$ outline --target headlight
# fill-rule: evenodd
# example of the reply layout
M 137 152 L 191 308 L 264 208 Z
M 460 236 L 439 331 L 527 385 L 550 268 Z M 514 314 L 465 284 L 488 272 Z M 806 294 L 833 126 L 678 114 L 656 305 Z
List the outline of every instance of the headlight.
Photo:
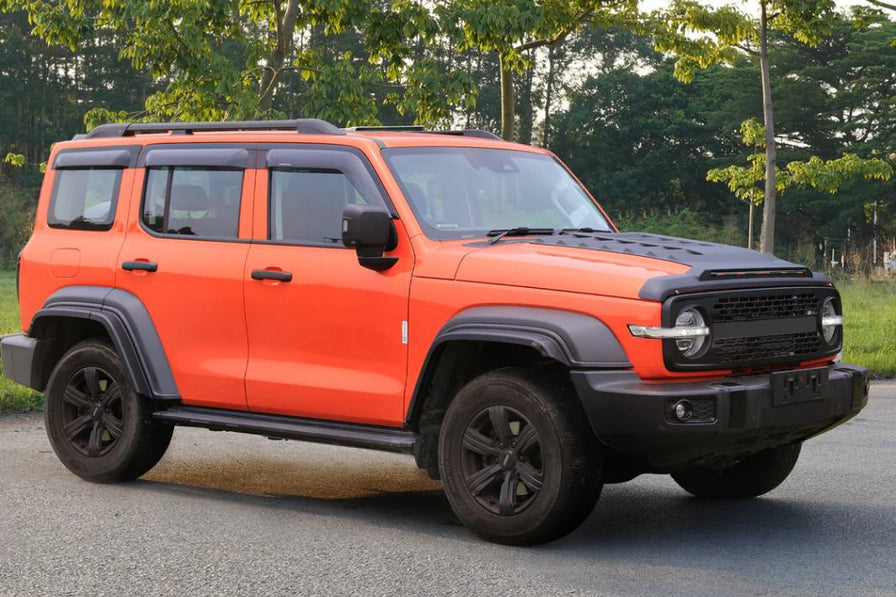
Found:
M 843 317 L 837 314 L 833 297 L 828 297 L 823 304 L 821 311 L 821 322 L 823 337 L 827 344 L 832 345 L 836 344 L 838 328 L 843 325 Z
M 634 337 L 674 340 L 677 348 L 685 357 L 693 358 L 700 354 L 707 342 L 707 338 L 711 333 L 701 312 L 696 307 L 688 307 L 681 311 L 676 318 L 674 327 L 669 328 L 644 326 L 631 324 L 628 328 Z
M 675 321 L 675 329 L 693 329 L 708 330 L 705 325 L 705 321 L 701 313 L 695 307 L 688 307 L 680 312 Z M 692 357 L 699 353 L 703 347 L 706 341 L 707 335 L 694 335 L 676 339 L 675 344 L 684 357 Z

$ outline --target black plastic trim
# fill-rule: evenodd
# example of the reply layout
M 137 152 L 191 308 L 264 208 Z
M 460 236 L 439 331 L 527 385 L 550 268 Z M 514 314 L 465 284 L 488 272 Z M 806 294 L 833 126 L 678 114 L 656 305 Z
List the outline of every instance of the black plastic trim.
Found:
M 129 146 L 94 148 L 72 148 L 60 150 L 55 157 L 52 169 L 85 168 L 126 168 L 135 167 L 141 146 L 137 145 L 127 145 Z
M 786 294 L 794 292 L 818 294 L 822 302 L 826 296 L 835 297 L 837 312 L 841 313 L 839 294 L 833 287 L 816 286 L 812 287 L 800 286 L 781 286 L 768 288 L 718 291 L 674 296 L 663 303 L 661 319 L 663 327 L 673 327 L 676 317 L 684 309 L 693 305 L 703 312 L 711 331 L 706 347 L 695 358 L 689 359 L 682 356 L 675 346 L 675 340 L 663 340 L 663 354 L 666 367 L 671 371 L 704 371 L 730 369 L 743 369 L 773 365 L 793 366 L 805 361 L 834 356 L 841 350 L 839 331 L 834 345 L 827 345 L 821 340 L 824 350 L 808 355 L 799 355 L 788 358 L 774 357 L 758 354 L 751 359 L 732 363 L 720 363 L 714 357 L 712 348 L 716 339 L 764 337 L 816 330 L 820 333 L 820 315 L 779 319 L 757 319 L 748 321 L 717 323 L 712 320 L 709 307 L 719 298 L 762 295 L 772 292 Z
M 34 315 L 27 336 L 37 338 L 41 323 L 46 318 L 78 318 L 96 321 L 105 327 L 119 355 L 130 382 L 138 393 L 160 400 L 179 400 L 180 396 L 164 349 L 148 311 L 136 296 L 124 290 L 97 286 L 71 286 L 59 290 L 49 297 L 42 308 Z
M 27 387 L 35 388 L 37 384 L 34 368 L 35 357 L 38 347 L 38 340 L 28 337 L 21 332 L 0 337 L 0 361 L 3 376 Z
M 418 436 L 411 432 L 393 428 L 268 414 L 199 407 L 176 406 L 154 413 L 156 419 L 180 425 L 260 435 L 275 438 L 289 439 L 403 453 L 412 453 Z
M 140 157 L 140 166 L 148 168 L 157 167 L 209 167 L 235 169 L 244 169 L 251 168 L 254 163 L 251 147 L 225 147 L 211 143 L 192 145 L 152 145 L 147 147 Z
M 197 122 L 153 123 L 111 123 L 98 126 L 83 136 L 76 136 L 76 138 L 108 138 L 132 136 L 139 133 L 154 133 L 177 132 L 188 134 L 195 132 L 252 131 L 269 131 L 273 130 L 294 131 L 299 134 L 345 135 L 344 131 L 321 119 L 308 118 L 289 120 L 247 121 Z
M 445 324 L 433 340 L 419 376 L 406 417 L 406 423 L 412 426 L 418 416 L 422 401 L 420 397 L 437 368 L 438 356 L 446 343 L 454 341 L 482 341 L 531 347 L 544 356 L 555 360 L 570 368 L 613 369 L 624 369 L 633 367 L 612 331 L 599 319 L 582 313 L 544 308 L 512 306 L 483 306 L 470 308 L 456 315 Z
M 633 371 L 572 371 L 571 377 L 589 421 L 599 440 L 617 452 L 645 457 L 650 464 L 649 472 L 668 472 L 706 464 L 727 462 L 771 447 L 800 442 L 853 418 L 868 402 L 867 369 L 853 365 L 835 364 L 823 369 L 793 370 L 793 375 L 823 371 L 827 379 L 813 396 L 792 401 L 781 400 L 781 389 L 770 374 L 723 378 L 697 382 L 644 382 Z M 678 400 L 711 400 L 714 404 L 715 418 L 708 421 L 670 421 L 669 409 Z

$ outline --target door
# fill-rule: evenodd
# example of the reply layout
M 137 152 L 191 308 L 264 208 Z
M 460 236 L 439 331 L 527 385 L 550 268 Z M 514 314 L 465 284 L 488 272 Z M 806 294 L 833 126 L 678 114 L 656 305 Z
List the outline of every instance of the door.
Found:
M 134 188 L 141 189 L 140 211 L 131 214 L 127 236 L 121 251 L 116 286 L 136 295 L 147 308 L 158 333 L 184 404 L 246 410 L 244 376 L 248 355 L 243 296 L 243 275 L 251 233 L 252 187 L 255 177 L 245 170 L 253 151 L 236 148 L 219 148 L 207 144 L 188 148 L 150 148 L 141 158 L 145 167 Z
M 403 419 L 403 399 L 407 359 L 406 326 L 413 255 L 399 224 L 399 245 L 390 255 L 398 257 L 396 265 L 382 273 L 360 266 L 355 252 L 341 243 L 341 212 L 348 203 L 385 205 L 384 193 L 364 156 L 351 148 L 310 148 L 272 149 L 266 154 L 267 171 L 260 170 L 256 183 L 256 205 L 256 238 L 251 246 L 245 272 L 249 361 L 245 380 L 249 410 L 316 418 L 383 425 L 400 426 Z

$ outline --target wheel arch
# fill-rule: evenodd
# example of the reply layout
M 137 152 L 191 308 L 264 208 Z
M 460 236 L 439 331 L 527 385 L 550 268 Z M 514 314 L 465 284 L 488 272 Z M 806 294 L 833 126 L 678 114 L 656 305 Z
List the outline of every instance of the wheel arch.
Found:
M 434 476 L 436 471 L 438 435 L 445 410 L 459 389 L 479 374 L 496 368 L 521 365 L 549 370 L 554 374 L 561 372 L 565 375 L 574 368 L 620 369 L 632 367 L 623 349 L 608 326 L 593 316 L 571 311 L 531 307 L 503 306 L 484 306 L 470 308 L 456 315 L 443 326 L 432 343 L 419 376 L 406 414 L 405 427 L 419 434 L 415 455 L 419 466 Z
M 130 383 L 138 393 L 156 400 L 179 400 L 180 396 L 161 342 L 147 310 L 136 296 L 123 290 L 96 286 L 71 286 L 59 290 L 52 294 L 32 319 L 27 335 L 38 341 L 33 377 L 36 389 L 45 390 L 51 372 L 64 353 L 80 341 L 95 337 L 107 337 L 116 349 Z

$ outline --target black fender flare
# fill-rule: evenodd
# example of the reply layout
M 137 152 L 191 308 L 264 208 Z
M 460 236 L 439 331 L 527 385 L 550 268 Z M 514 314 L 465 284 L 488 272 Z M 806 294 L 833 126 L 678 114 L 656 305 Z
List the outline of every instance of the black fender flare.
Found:
M 49 324 L 53 318 L 74 318 L 95 321 L 105 328 L 122 361 L 123 367 L 137 393 L 159 400 L 180 400 L 180 396 L 163 346 L 147 309 L 135 295 L 124 290 L 100 286 L 69 286 L 54 292 L 34 316 L 29 327 L 28 336 L 40 339 L 43 325 Z
M 624 350 L 610 328 L 597 317 L 578 312 L 549 308 L 495 305 L 473 307 L 460 312 L 444 325 L 433 340 L 417 381 L 406 416 L 406 425 L 412 427 L 418 418 L 423 405 L 422 395 L 437 367 L 439 354 L 446 344 L 453 341 L 480 341 L 527 346 L 571 369 L 627 369 L 633 367 Z

